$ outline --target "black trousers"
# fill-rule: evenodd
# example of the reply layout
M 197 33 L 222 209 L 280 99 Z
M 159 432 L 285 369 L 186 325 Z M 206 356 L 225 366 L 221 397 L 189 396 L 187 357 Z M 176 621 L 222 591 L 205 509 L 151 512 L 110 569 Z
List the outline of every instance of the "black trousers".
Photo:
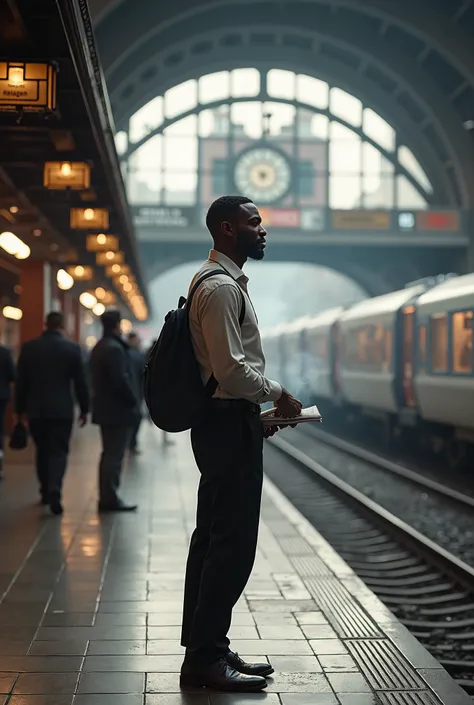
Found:
M 29 419 L 29 426 L 30 432 L 36 447 L 36 470 L 42 497 L 48 501 L 60 499 L 62 490 L 63 481 L 66 470 L 73 420 L 37 419 Z
M 128 449 L 131 435 L 131 428 L 127 426 L 106 425 L 100 427 L 102 442 L 102 452 L 99 467 L 99 502 L 104 505 L 111 506 L 115 505 L 119 501 L 118 492 L 121 478 L 123 462 L 126 450 Z
M 263 431 L 257 408 L 249 408 L 214 409 L 207 421 L 191 431 L 192 447 L 201 477 L 199 485 L 196 528 L 191 539 L 186 571 L 183 618 L 181 644 L 186 647 L 186 659 L 200 664 L 211 663 L 224 656 L 230 650 L 227 634 L 231 624 L 232 610 L 245 588 L 254 563 L 257 544 L 263 474 Z

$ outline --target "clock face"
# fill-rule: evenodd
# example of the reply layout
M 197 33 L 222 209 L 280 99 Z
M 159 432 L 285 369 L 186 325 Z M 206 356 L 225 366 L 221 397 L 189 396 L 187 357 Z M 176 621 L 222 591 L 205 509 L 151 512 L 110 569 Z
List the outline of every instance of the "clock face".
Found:
M 246 151 L 237 161 L 234 174 L 235 184 L 239 192 L 261 203 L 271 203 L 280 199 L 286 194 L 291 184 L 291 169 L 288 160 L 280 153 L 268 147 L 259 147 Z

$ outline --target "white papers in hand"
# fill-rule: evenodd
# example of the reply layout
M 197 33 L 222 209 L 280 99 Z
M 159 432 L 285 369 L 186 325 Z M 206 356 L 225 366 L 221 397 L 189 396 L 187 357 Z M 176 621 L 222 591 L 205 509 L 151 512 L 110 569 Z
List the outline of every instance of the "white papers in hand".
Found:
M 261 413 L 261 418 L 262 422 L 265 427 L 278 425 L 279 427 L 309 422 L 322 422 L 322 417 L 316 405 L 302 409 L 298 416 L 291 418 L 287 418 L 275 416 L 275 408 L 270 409 Z

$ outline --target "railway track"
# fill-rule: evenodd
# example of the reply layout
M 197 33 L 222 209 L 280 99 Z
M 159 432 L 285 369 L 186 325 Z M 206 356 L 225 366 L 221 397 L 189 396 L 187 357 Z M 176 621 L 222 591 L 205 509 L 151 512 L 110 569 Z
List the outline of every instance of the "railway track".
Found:
M 468 507 L 474 508 L 474 497 L 448 486 L 429 477 L 425 473 L 412 470 L 401 464 L 379 455 L 356 444 L 342 439 L 338 436 L 318 429 L 303 429 L 301 432 L 317 441 L 341 451 L 353 457 L 366 462 L 390 474 L 401 477 L 423 488 Z
M 283 438 L 276 436 L 270 440 L 275 462 L 266 462 L 266 473 L 301 512 L 339 553 L 355 572 L 447 670 L 456 682 L 470 694 L 474 696 L 474 569 L 420 533 L 338 477 Z M 281 454 L 293 464 L 292 472 L 288 472 L 288 462 L 281 462 Z

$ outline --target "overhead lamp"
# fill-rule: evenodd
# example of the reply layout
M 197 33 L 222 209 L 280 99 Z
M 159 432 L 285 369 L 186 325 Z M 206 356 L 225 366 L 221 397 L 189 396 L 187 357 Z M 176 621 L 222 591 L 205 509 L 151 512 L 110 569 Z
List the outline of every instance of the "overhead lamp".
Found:
M 108 235 L 101 233 L 97 235 L 88 235 L 86 239 L 86 247 L 88 251 L 94 252 L 111 251 L 115 251 L 119 249 L 119 241 L 117 237 L 113 235 Z
M 107 208 L 86 207 L 88 208 L 70 208 L 70 227 L 73 229 L 100 230 L 107 230 L 109 227 L 109 213 Z
M 9 208 L 11 214 L 15 215 L 16 214 L 19 212 L 19 207 L 14 205 Z
M 95 295 L 98 300 L 105 305 L 112 305 L 116 303 L 116 297 L 113 292 L 106 290 L 102 287 L 98 287 L 95 291 Z
M 72 276 L 74 280 L 79 281 L 90 281 L 93 277 L 93 271 L 92 267 L 88 266 L 78 265 L 67 267 L 67 273 Z
M 99 302 L 94 305 L 93 309 L 92 309 L 94 314 L 97 316 L 101 316 L 105 311 L 105 306 L 104 304 Z
M 131 283 L 130 282 L 126 282 L 128 283 L 123 284 L 123 290 L 126 292 L 131 292 L 133 287 Z
M 18 321 L 22 319 L 23 313 L 21 309 L 16 307 L 10 306 L 5 306 L 2 311 L 4 317 L 13 320 Z
M 94 336 L 87 336 L 85 340 L 86 347 L 90 349 L 91 349 L 95 346 L 97 342 L 97 338 Z
M 105 268 L 105 274 L 109 277 L 113 278 L 118 276 L 121 274 L 130 274 L 130 267 L 127 265 L 114 264 Z
M 4 232 L 0 234 L 0 247 L 6 251 L 9 254 L 21 260 L 26 259 L 30 256 L 31 252 L 30 248 L 19 238 L 11 232 Z
M 97 304 L 97 300 L 95 296 L 89 292 L 82 292 L 79 298 L 80 303 L 86 308 L 89 309 L 93 309 L 96 304 Z
M 67 290 L 71 289 L 74 284 L 74 279 L 68 272 L 63 269 L 59 269 L 56 276 L 58 287 L 62 290 Z
M 124 253 L 120 251 L 114 252 L 111 250 L 104 252 L 100 252 L 96 254 L 96 260 L 97 264 L 105 266 L 111 266 L 115 264 L 121 265 L 124 261 Z
M 37 63 L 22 61 L 0 61 L 0 111 L 50 112 L 56 110 L 56 67 L 51 63 Z
M 66 189 L 81 190 L 89 188 L 90 184 L 90 166 L 85 162 L 72 162 L 67 161 L 63 162 L 46 162 L 44 166 L 43 183 L 46 188 L 53 190 L 62 190 Z

